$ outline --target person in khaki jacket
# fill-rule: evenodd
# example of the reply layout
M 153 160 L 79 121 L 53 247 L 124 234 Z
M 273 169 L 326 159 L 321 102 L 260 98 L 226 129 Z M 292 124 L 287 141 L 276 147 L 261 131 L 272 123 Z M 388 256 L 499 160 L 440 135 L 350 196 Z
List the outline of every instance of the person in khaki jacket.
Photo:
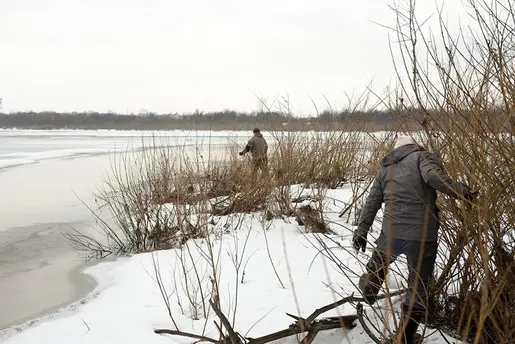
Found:
M 268 146 L 266 141 L 258 128 L 253 129 L 253 136 L 248 142 L 246 146 L 238 155 L 242 156 L 249 152 L 252 154 L 253 168 L 253 172 L 256 173 L 258 169 L 266 173 L 267 169 L 268 162 L 267 157 Z

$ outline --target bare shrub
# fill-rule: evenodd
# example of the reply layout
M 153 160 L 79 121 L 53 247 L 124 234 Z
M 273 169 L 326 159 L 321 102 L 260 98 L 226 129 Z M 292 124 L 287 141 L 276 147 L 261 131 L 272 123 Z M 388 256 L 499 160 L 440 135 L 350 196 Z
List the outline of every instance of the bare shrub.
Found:
M 271 163 L 278 185 L 309 184 L 317 183 L 330 188 L 335 188 L 345 181 L 348 174 L 354 163 L 354 154 L 362 142 L 361 133 L 330 132 L 321 134 L 314 134 L 309 136 L 292 133 L 274 133 L 276 148 L 271 157 Z
M 515 89 L 515 9 L 510 1 L 496 0 L 492 1 L 470 0 L 468 4 L 474 22 L 469 28 L 470 35 L 453 35 L 440 12 L 440 35 L 426 34 L 414 13 L 414 2 L 410 1 L 405 9 L 397 8 L 398 18 L 397 32 L 403 57 L 402 68 L 409 73 L 410 85 L 403 94 L 405 110 L 413 118 L 419 118 L 424 131 L 425 142 L 442 158 L 448 174 L 480 191 L 479 197 L 473 204 L 444 198 L 440 200 L 441 238 L 442 257 L 438 260 L 439 275 L 433 287 L 432 311 L 428 320 L 434 326 L 446 329 L 462 340 L 477 343 L 510 343 L 515 341 L 515 290 L 514 230 L 515 216 L 515 147 L 514 143 Z M 428 56 L 429 62 L 423 61 L 422 56 Z
M 71 232 L 66 235 L 73 247 L 93 257 L 101 258 L 111 255 L 144 252 L 160 249 L 175 247 L 182 244 L 188 238 L 203 237 L 206 225 L 197 214 L 205 212 L 205 205 L 196 201 L 190 206 L 194 183 L 181 177 L 180 171 L 186 166 L 190 168 L 188 176 L 192 176 L 199 167 L 194 169 L 193 165 L 201 165 L 185 154 L 184 147 L 161 147 L 154 142 L 153 145 L 144 147 L 140 152 L 125 151 L 114 156 L 111 162 L 111 172 L 105 179 L 102 189 L 95 195 L 98 208 L 90 208 L 97 220 L 96 233 Z M 171 198 L 175 201 L 174 205 L 164 203 Z

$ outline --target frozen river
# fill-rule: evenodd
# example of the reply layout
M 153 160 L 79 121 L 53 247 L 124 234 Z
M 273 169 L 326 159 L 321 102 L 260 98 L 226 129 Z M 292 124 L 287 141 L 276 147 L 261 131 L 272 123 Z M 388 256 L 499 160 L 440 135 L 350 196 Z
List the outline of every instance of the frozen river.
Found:
M 78 229 L 90 227 L 94 224 L 93 216 L 82 202 L 92 202 L 93 194 L 102 184 L 103 177 L 110 171 L 113 153 L 130 150 L 139 150 L 144 146 L 175 146 L 194 151 L 198 146 L 202 150 L 212 147 L 243 146 L 249 136 L 249 132 L 196 132 L 174 131 L 153 133 L 149 132 L 114 131 L 46 131 L 0 130 L 0 310 L 0 330 L 50 312 L 84 296 L 93 289 L 94 281 L 79 271 L 83 264 L 62 236 L 72 228 Z

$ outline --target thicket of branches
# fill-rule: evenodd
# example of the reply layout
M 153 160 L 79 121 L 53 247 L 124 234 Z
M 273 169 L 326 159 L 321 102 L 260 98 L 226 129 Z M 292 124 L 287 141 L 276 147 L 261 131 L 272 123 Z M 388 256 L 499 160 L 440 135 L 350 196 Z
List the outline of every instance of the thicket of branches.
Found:
M 283 132 L 272 132 L 269 156 L 269 169 L 266 175 L 254 173 L 250 159 L 242 159 L 237 153 L 241 147 L 231 147 L 221 151 L 197 151 L 198 148 L 149 146 L 137 153 L 125 152 L 113 157 L 110 174 L 104 181 L 104 187 L 96 194 L 97 208 L 91 209 L 97 217 L 100 236 L 75 232 L 68 235 L 76 248 L 98 258 L 116 254 L 146 252 L 158 249 L 180 247 L 188 238 L 203 237 L 210 234 L 206 229 L 213 217 L 243 212 L 260 211 L 266 212 L 271 216 L 298 216 L 300 221 L 316 226 L 320 219 L 310 218 L 309 211 L 299 212 L 291 206 L 291 185 L 315 185 L 319 188 L 335 188 L 350 180 L 359 184 L 372 178 L 374 174 L 368 151 L 373 137 L 357 133 L 340 133 L 336 132 L 303 134 Z M 380 159 L 378 154 L 374 160 Z
M 415 15 L 415 1 L 408 1 L 396 8 L 397 20 L 396 34 L 400 43 L 401 61 L 396 61 L 399 74 L 408 79 L 402 92 L 405 106 L 418 108 L 416 116 L 423 115 L 424 140 L 429 147 L 440 156 L 451 176 L 464 182 L 480 192 L 480 196 L 472 205 L 445 198 L 441 200 L 441 254 L 438 275 L 433 290 L 432 310 L 429 321 L 434 326 L 451 330 L 461 339 L 476 343 L 511 343 L 515 341 L 515 220 L 515 61 L 515 9 L 513 1 L 495 0 L 468 0 L 466 4 L 473 22 L 470 26 L 460 28 L 457 35 L 452 34 L 441 11 L 438 18 L 439 28 L 429 32 L 423 25 L 424 20 Z M 434 117 L 435 110 L 446 116 Z

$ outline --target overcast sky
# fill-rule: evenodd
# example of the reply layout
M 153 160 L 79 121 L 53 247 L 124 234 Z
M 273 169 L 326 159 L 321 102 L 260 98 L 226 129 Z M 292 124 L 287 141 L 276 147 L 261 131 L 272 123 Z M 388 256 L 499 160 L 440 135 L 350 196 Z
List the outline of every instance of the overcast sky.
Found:
M 142 109 L 161 113 L 229 109 L 252 111 L 260 108 L 255 93 L 271 100 L 275 95 L 289 93 L 294 113 L 303 114 L 313 112 L 312 97 L 321 109 L 325 107 L 323 93 L 336 109 L 346 104 L 344 92 L 359 94 L 372 79 L 377 91 L 396 81 L 388 46 L 388 30 L 374 23 L 394 25 L 395 17 L 389 6 L 394 2 L 389 0 L 182 0 L 0 0 L 0 97 L 4 97 L 4 112 L 27 110 L 138 112 Z M 435 1 L 419 0 L 420 11 L 424 16 L 435 12 Z M 452 17 L 462 8 L 461 0 L 446 0 L 445 4 Z

